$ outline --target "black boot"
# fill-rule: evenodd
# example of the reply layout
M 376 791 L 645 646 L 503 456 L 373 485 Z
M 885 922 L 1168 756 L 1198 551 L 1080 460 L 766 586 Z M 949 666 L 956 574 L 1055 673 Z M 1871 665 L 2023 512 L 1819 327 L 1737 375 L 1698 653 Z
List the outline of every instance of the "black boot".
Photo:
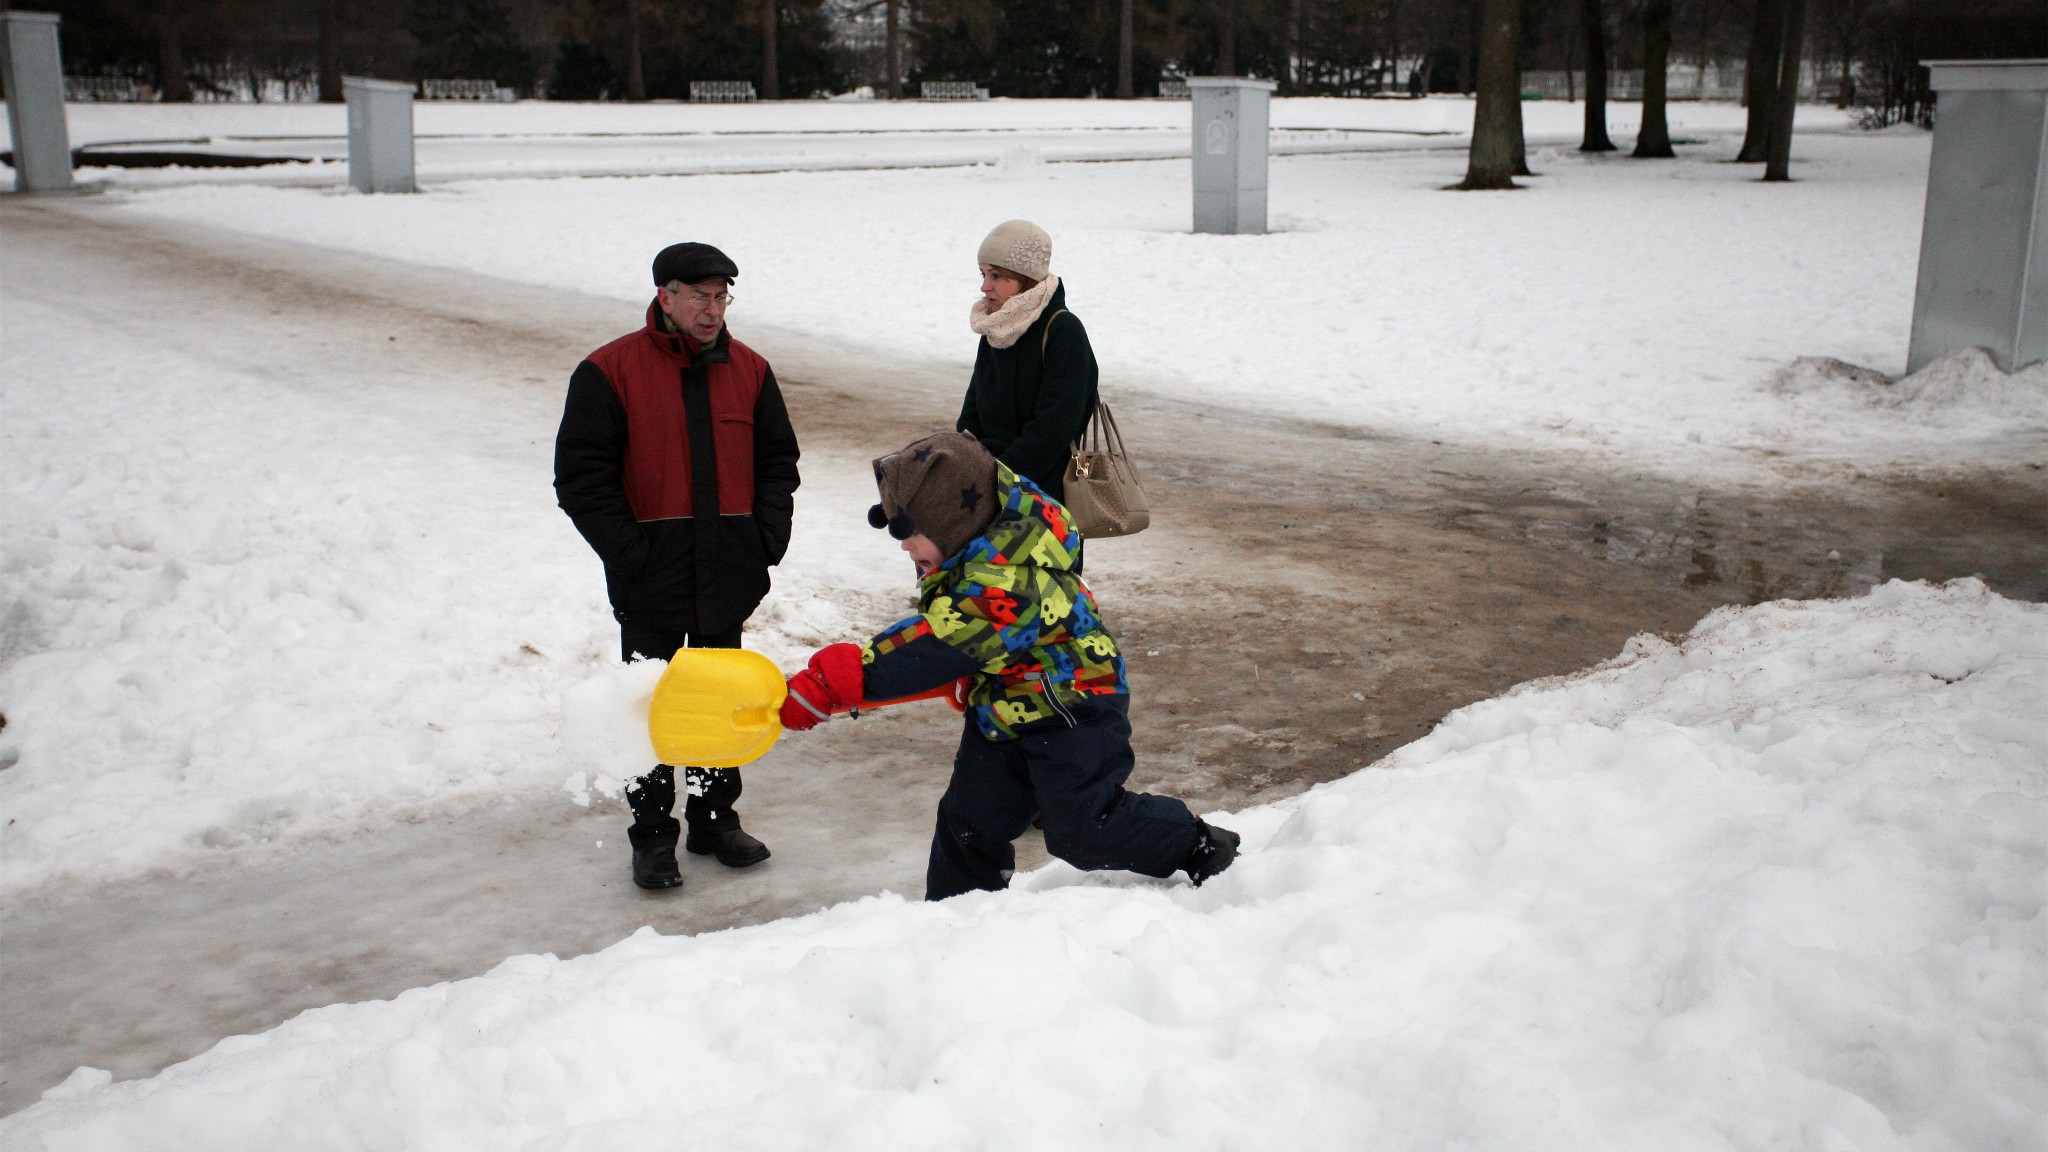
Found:
M 660 890 L 680 887 L 683 883 L 675 851 L 682 830 L 680 822 L 670 818 L 662 822 L 646 824 L 637 823 L 629 827 L 629 840 L 633 848 L 632 865 L 634 882 L 642 889 Z
M 685 845 L 687 852 L 698 855 L 714 855 L 721 864 L 736 868 L 748 867 L 767 860 L 772 853 L 763 843 L 743 830 L 737 817 L 728 811 L 722 814 L 712 813 L 713 819 L 691 823 Z
M 1196 829 L 1196 841 L 1182 867 L 1188 874 L 1194 885 L 1198 887 L 1211 878 L 1225 871 L 1236 858 L 1240 836 L 1231 830 L 1209 825 L 1198 819 Z

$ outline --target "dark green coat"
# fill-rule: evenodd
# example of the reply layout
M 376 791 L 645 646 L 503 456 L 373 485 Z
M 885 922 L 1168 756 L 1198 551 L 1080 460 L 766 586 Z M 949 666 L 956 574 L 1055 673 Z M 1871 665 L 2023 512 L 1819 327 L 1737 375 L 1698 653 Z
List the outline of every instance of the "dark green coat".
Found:
M 1056 500 L 1064 501 L 1063 476 L 1072 444 L 1084 430 L 1096 403 L 1099 371 L 1082 321 L 1071 313 L 1065 313 L 1065 284 L 1061 284 L 1030 328 L 1008 349 L 995 349 L 984 336 L 956 428 L 977 436 L 1002 462 L 1037 485 Z

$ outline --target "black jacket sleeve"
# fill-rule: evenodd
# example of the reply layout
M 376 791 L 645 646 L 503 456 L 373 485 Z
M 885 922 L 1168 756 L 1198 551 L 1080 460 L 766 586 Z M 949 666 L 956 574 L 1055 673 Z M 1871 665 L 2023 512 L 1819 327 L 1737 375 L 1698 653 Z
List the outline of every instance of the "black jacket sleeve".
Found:
M 956 431 L 965 432 L 986 443 L 987 433 L 981 422 L 975 381 L 982 376 L 983 363 L 990 354 L 990 347 L 984 337 L 978 348 L 976 367 L 968 385 L 960 414 L 956 422 Z
M 1098 368 L 1088 339 L 1079 318 L 1067 313 L 1053 317 L 1044 344 L 1042 375 L 1034 409 L 1013 442 L 999 454 L 1003 462 L 1022 475 L 1033 477 L 1057 477 L 1063 474 L 1073 442 L 1080 437 L 1095 406 L 1098 383 Z
M 623 406 L 602 370 L 586 359 L 573 372 L 555 448 L 555 487 L 560 505 L 598 556 L 610 567 L 631 573 L 645 563 L 648 547 L 644 532 L 634 516 L 622 482 L 628 434 L 627 416 Z
M 799 445 L 771 368 L 767 370 L 757 398 L 754 415 L 754 517 L 761 531 L 769 564 L 777 564 L 786 553 L 792 533 L 793 493 L 799 486 Z

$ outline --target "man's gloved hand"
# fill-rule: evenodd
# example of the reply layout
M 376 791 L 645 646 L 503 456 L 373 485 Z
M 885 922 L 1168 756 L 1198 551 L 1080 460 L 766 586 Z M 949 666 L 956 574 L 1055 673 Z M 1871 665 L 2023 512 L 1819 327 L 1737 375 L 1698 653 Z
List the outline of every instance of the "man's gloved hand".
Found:
M 839 643 L 824 648 L 813 655 L 807 668 L 787 678 L 788 696 L 779 710 L 781 723 L 786 730 L 803 731 L 814 727 L 835 712 L 848 710 L 858 705 L 863 698 L 864 676 L 860 646 L 852 643 Z

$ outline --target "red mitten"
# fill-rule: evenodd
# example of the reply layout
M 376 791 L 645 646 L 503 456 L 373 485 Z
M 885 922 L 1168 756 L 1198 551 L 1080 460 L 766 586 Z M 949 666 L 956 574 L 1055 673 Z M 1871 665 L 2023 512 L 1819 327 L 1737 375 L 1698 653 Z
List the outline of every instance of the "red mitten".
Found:
M 787 678 L 788 696 L 780 710 L 780 722 L 786 730 L 803 731 L 814 727 L 832 714 L 857 707 L 863 698 L 864 676 L 860 646 L 850 643 L 841 643 L 826 647 L 813 655 L 807 668 Z

